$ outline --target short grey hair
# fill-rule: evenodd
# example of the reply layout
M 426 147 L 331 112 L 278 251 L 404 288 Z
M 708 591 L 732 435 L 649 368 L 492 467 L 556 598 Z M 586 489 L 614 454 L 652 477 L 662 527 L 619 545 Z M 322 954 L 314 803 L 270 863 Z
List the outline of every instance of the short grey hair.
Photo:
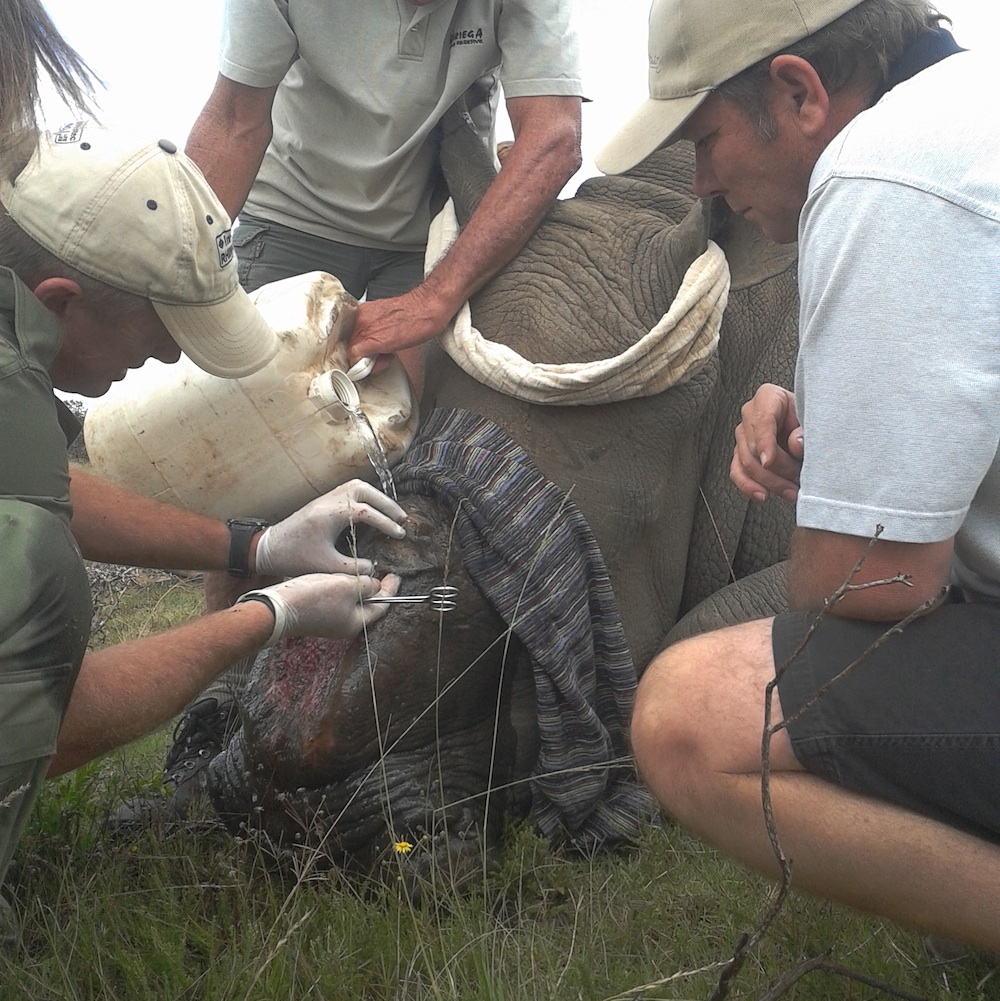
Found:
M 68 279 L 79 285 L 86 299 L 102 319 L 108 320 L 142 310 L 150 300 L 144 297 L 115 287 L 91 277 L 78 269 L 66 263 L 42 246 L 22 229 L 5 210 L 0 210 L 0 266 L 7 267 L 31 289 L 46 279 L 55 277 Z
M 855 7 L 829 24 L 803 39 L 766 57 L 720 85 L 714 93 L 734 104 L 755 120 L 759 137 L 766 142 L 775 137 L 777 127 L 768 109 L 770 64 L 777 54 L 788 54 L 800 57 L 813 66 L 827 91 L 832 94 L 848 87 L 865 87 L 873 95 L 885 84 L 890 69 L 909 44 L 921 35 L 934 30 L 943 22 L 951 22 L 926 0 L 864 0 Z

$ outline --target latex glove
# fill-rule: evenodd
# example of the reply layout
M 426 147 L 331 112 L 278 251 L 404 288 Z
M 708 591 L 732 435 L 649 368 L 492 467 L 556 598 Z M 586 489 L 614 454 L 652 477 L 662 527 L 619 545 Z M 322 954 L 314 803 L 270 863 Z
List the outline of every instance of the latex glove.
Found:
M 265 647 L 270 647 L 283 638 L 294 636 L 314 636 L 349 639 L 384 616 L 390 608 L 390 604 L 364 604 L 361 599 L 378 594 L 390 596 L 397 594 L 401 578 L 390 573 L 380 580 L 372 577 L 341 574 L 311 574 L 289 579 L 268 587 L 247 592 L 238 599 L 238 603 L 250 600 L 260 600 L 269 605 L 275 616 L 274 629 Z
M 279 523 L 266 529 L 259 540 L 256 552 L 256 573 L 282 577 L 313 573 L 341 573 L 370 575 L 374 568 L 371 561 L 340 552 L 336 542 L 348 527 L 358 524 L 366 524 L 393 538 L 402 539 L 406 532 L 398 523 L 406 517 L 405 511 L 393 500 L 375 487 L 358 478 L 337 487 L 306 505 Z

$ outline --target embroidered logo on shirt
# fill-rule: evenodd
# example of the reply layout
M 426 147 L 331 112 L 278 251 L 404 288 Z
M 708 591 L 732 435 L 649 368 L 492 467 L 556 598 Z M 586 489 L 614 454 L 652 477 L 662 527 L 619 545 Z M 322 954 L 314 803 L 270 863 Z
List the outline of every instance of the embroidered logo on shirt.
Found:
M 479 45 L 483 44 L 483 30 L 481 27 L 476 29 L 468 29 L 453 31 L 449 40 L 451 48 L 462 45 Z
M 216 236 L 216 245 L 218 253 L 220 268 L 225 268 L 233 259 L 234 253 L 233 246 L 232 233 L 231 228 Z

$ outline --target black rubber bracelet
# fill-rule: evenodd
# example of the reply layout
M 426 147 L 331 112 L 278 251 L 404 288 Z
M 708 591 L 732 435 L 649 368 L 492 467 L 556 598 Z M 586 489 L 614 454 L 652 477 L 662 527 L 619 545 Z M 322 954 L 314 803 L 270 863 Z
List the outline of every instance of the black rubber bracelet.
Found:
M 279 637 L 284 623 L 284 618 L 274 600 L 263 591 L 257 590 L 247 592 L 239 597 L 234 604 L 252 601 L 258 602 L 267 606 L 274 617 L 274 623 L 271 634 L 261 649 L 266 649 L 275 643 Z

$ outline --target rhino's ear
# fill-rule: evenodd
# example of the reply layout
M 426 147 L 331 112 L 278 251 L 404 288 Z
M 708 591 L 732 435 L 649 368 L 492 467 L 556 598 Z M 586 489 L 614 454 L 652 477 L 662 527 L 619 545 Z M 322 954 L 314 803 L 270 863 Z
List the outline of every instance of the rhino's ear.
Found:
M 472 115 L 476 104 L 482 102 L 474 86 L 457 100 L 445 114 L 440 125 L 439 163 L 450 194 L 454 202 L 456 215 L 460 225 L 465 225 L 481 198 L 496 176 L 496 166 L 492 153 L 487 149 L 477 131 Z

